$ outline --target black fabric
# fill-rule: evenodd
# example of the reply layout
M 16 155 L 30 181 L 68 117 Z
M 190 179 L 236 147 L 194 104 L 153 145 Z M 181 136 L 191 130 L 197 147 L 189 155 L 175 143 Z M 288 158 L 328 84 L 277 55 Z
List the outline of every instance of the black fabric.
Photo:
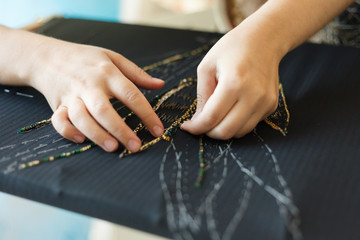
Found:
M 302 239 L 360 239 L 360 184 L 360 157 L 359 98 L 360 49 L 304 44 L 286 56 L 280 67 L 280 75 L 290 113 L 290 123 L 287 137 L 261 122 L 255 131 L 241 139 L 222 142 L 204 138 L 204 156 L 208 166 L 202 188 L 196 188 L 195 183 L 199 169 L 198 150 L 199 152 L 199 138 L 178 130 L 172 142 L 161 141 L 144 152 L 119 158 L 120 150 L 115 153 L 106 153 L 97 147 L 81 154 L 24 170 L 17 169 L 21 163 L 80 147 L 61 138 L 50 125 L 25 134 L 16 134 L 17 129 L 43 119 L 49 118 L 52 113 L 44 98 L 32 89 L 1 86 L 0 101 L 1 124 L 0 161 L 0 190 L 19 196 L 161 235 L 177 239 Z M 196 48 L 219 38 L 217 34 L 71 19 L 55 19 L 41 29 L 41 33 L 65 40 L 101 46 L 118 51 L 141 66 Z M 181 78 L 196 74 L 197 57 L 189 62 L 181 61 L 172 68 L 160 71 L 158 75 L 167 81 L 164 91 L 175 86 Z M 21 96 L 15 92 L 33 94 L 33 98 Z M 150 99 L 157 93 L 144 92 Z M 9 88 L 10 93 L 2 91 Z

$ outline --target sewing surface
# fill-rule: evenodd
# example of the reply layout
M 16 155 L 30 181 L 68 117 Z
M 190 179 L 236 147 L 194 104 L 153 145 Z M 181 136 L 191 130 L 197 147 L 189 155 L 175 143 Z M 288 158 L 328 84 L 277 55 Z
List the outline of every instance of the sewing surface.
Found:
M 163 139 L 142 152 L 121 157 L 122 149 L 114 153 L 106 153 L 97 146 L 85 152 L 26 169 L 18 169 L 21 165 L 32 160 L 73 150 L 87 144 L 78 145 L 64 139 L 49 125 L 24 134 L 18 134 L 17 130 L 25 126 L 50 117 L 52 113 L 44 98 L 33 89 L 0 86 L 1 139 L 0 144 L 0 190 L 19 196 L 175 239 L 360 239 L 360 209 L 360 147 L 359 109 L 360 103 L 360 49 L 304 44 L 287 55 L 280 65 L 280 79 L 283 86 L 290 117 L 287 136 L 281 134 L 262 121 L 253 132 L 243 138 L 226 141 L 217 141 L 203 137 L 203 155 L 206 165 L 204 177 L 200 188 L 195 185 L 199 172 L 199 138 L 179 130 L 167 141 Z M 55 19 L 41 29 L 40 33 L 62 39 L 105 47 L 121 53 L 126 57 L 143 67 L 170 57 L 185 53 L 216 41 L 222 35 L 209 33 L 70 19 Z M 185 78 L 196 76 L 196 68 L 205 52 L 150 69 L 149 73 L 166 81 L 164 89 L 153 92 L 143 91 L 149 100 L 174 88 Z M 184 112 L 193 100 L 194 88 L 179 95 L 162 108 L 164 121 L 170 124 L 177 116 L 171 114 L 172 107 Z M 113 106 L 119 109 L 120 114 L 129 114 L 116 100 Z M 133 119 L 133 128 L 138 125 Z M 2 91 L 10 88 L 10 93 Z

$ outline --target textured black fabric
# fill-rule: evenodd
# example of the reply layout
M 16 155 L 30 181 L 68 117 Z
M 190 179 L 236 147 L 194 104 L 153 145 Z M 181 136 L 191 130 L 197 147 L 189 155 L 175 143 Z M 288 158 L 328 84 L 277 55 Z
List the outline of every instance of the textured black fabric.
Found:
M 0 94 L 1 131 L 0 150 L 0 190 L 23 197 L 176 239 L 298 239 L 302 236 L 306 239 L 360 239 L 360 209 L 360 160 L 359 96 L 360 50 L 352 48 L 305 44 L 287 55 L 280 65 L 280 75 L 291 116 L 288 130 L 289 134 L 285 137 L 262 122 L 256 130 L 241 139 L 222 142 L 205 138 L 204 151 L 208 167 L 202 188 L 195 187 L 199 166 L 198 154 L 199 146 L 198 138 L 179 130 L 171 142 L 161 141 L 144 152 L 119 159 L 119 153 L 106 153 L 97 147 L 75 156 L 25 170 L 16 169 L 20 164 L 37 158 L 71 150 L 79 146 L 61 138 L 50 125 L 26 134 L 16 134 L 17 129 L 51 116 L 51 111 L 44 98 L 33 90 L 25 88 L 10 88 L 11 92 L 34 94 L 33 98 L 6 93 L 2 90 Z M 207 33 L 70 19 L 55 19 L 42 28 L 41 33 L 66 40 L 101 46 L 115 50 L 142 66 L 197 47 L 217 39 L 220 35 Z M 198 59 L 194 59 L 189 63 L 184 61 L 165 72 L 159 72 L 167 83 L 165 89 L 170 89 L 183 77 L 195 74 Z M 144 92 L 151 98 L 155 93 Z

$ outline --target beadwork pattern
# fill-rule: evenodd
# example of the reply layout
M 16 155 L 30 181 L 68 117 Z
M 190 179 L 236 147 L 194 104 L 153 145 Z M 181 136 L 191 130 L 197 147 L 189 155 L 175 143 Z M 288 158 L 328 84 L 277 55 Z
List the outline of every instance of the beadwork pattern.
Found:
M 279 87 L 279 97 L 278 106 L 277 110 L 265 119 L 264 121 L 270 126 L 274 129 L 280 131 L 285 137 L 288 131 L 287 129 L 289 124 L 290 116 L 284 93 L 282 84 L 280 82 Z
M 184 121 L 190 119 L 196 110 L 197 102 L 196 98 L 192 95 L 196 86 L 196 77 L 189 77 L 180 81 L 177 86 L 162 94 L 156 96 L 149 102 L 162 121 L 168 124 L 162 136 L 148 140 L 143 137 L 139 153 L 147 149 L 162 140 L 169 141 L 174 137 L 176 132 Z M 264 120 L 265 122 L 274 129 L 280 131 L 283 135 L 287 135 L 287 129 L 289 122 L 289 114 L 282 85 L 279 83 L 279 103 L 276 111 Z M 28 168 L 63 158 L 67 158 L 76 154 L 84 152 L 96 146 L 95 142 L 74 150 L 32 161 L 20 165 L 20 169 Z M 205 45 L 192 51 L 170 57 L 150 65 L 143 68 L 143 70 L 148 71 L 153 70 L 170 63 L 195 56 L 208 50 L 211 45 Z M 199 167 L 198 175 L 195 184 L 196 188 L 201 188 L 204 178 L 206 170 L 206 163 L 204 157 L 204 143 L 203 136 L 199 136 L 199 154 L 198 152 Z M 25 127 L 18 130 L 18 133 L 26 133 L 32 130 L 43 127 L 51 123 L 51 119 L 40 121 Z M 134 133 L 138 135 L 150 135 L 144 124 L 140 121 L 133 129 Z M 129 112 L 123 117 L 123 121 L 136 122 L 136 120 L 131 118 L 136 117 L 133 112 Z M 119 155 L 121 158 L 134 153 L 126 149 Z M 179 115 L 170 114 L 177 111 Z M 121 106 L 117 111 L 124 108 L 126 106 Z M 170 101 L 177 97 L 176 101 Z M 189 91 L 183 91 L 187 89 Z
M 148 142 L 143 144 L 140 148 L 139 152 L 140 152 L 148 148 L 158 142 L 162 139 L 168 141 L 170 141 L 171 138 L 184 121 L 188 120 L 193 115 L 196 110 L 197 103 L 196 99 L 192 98 L 194 99 L 191 105 L 187 107 L 185 112 L 182 116 L 175 118 L 175 119 L 168 128 L 166 128 L 161 136 L 154 139 Z M 153 109 L 156 112 L 169 98 L 173 96 L 180 91 L 187 87 L 195 87 L 196 82 L 194 78 L 190 77 L 182 80 L 178 86 L 165 93 L 162 97 L 158 98 L 158 100 Z M 135 129 L 134 128 L 134 133 L 137 134 L 144 129 L 144 125 L 141 121 Z M 119 156 L 122 157 L 133 153 L 125 148 L 124 151 Z M 177 105 L 170 105 L 173 110 L 177 109 L 184 110 L 186 108 L 178 108 Z

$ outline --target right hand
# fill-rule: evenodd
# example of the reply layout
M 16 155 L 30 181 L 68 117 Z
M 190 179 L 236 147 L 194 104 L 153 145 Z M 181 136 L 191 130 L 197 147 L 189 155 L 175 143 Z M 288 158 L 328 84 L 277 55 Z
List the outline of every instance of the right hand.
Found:
M 135 113 L 155 137 L 159 137 L 163 132 L 164 128 L 160 120 L 144 96 L 136 86 L 148 89 L 158 89 L 165 85 L 163 81 L 150 76 L 133 63 L 121 55 L 112 51 L 98 47 L 71 43 L 46 37 L 38 36 L 41 40 L 36 51 L 33 55 L 32 64 L 30 68 L 29 77 L 31 85 L 43 93 L 54 112 L 52 119 L 53 126 L 63 137 L 78 143 L 83 142 L 86 137 L 107 151 L 115 151 L 118 147 L 118 141 L 132 152 L 138 151 L 141 145 L 141 141 L 122 119 L 111 105 L 109 99 L 115 97 Z

